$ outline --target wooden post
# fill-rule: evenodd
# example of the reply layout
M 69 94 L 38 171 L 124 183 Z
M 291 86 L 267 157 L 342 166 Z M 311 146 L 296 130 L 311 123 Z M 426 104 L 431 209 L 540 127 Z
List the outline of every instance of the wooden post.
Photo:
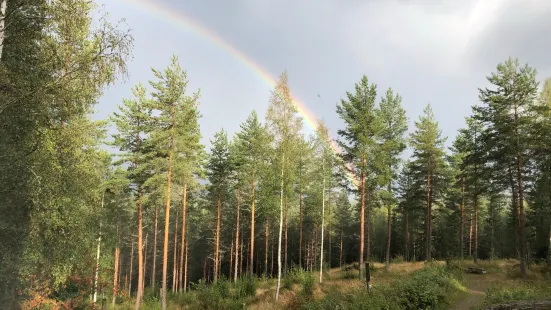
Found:
M 369 264 L 367 261 L 365 264 L 366 281 L 366 282 L 368 293 L 370 290 L 370 273 Z

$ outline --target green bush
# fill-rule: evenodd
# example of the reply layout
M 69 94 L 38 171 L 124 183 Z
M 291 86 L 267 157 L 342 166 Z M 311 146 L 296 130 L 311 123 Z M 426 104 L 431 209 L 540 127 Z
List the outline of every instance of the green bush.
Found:
M 484 303 L 487 306 L 495 304 L 511 302 L 515 301 L 536 300 L 547 298 L 551 289 L 551 284 L 543 284 L 537 285 L 534 283 L 529 283 L 515 282 L 515 285 L 502 285 L 500 284 L 490 287 L 487 291 Z
M 249 275 L 241 279 L 237 282 L 237 296 L 235 297 L 242 298 L 251 296 L 255 296 L 257 287 L 257 281 L 254 277 Z
M 401 309 L 409 310 L 418 309 L 446 309 L 454 294 L 462 288 L 457 278 L 455 278 L 455 271 L 441 266 L 431 266 L 415 272 L 409 277 L 400 282 L 389 285 L 375 285 L 369 293 L 363 288 L 344 293 L 342 293 L 337 290 L 331 291 L 321 300 L 308 300 L 302 303 L 300 308 L 309 310 L 328 309 Z
M 313 296 L 313 292 L 315 284 L 315 278 L 313 274 L 311 273 L 305 273 L 301 280 L 302 290 L 301 294 L 305 297 L 309 298 Z
M 398 255 L 394 257 L 391 261 L 393 263 L 401 263 L 405 262 L 404 257 L 402 255 Z

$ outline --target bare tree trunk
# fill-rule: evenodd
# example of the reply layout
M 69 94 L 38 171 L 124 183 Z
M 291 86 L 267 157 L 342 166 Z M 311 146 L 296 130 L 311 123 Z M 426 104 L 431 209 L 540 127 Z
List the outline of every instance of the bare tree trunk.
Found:
M 183 287 L 181 287 L 186 284 L 185 283 L 182 285 L 182 272 L 184 268 L 184 251 L 186 239 L 186 227 L 187 205 L 187 182 L 184 182 L 183 190 L 182 203 L 182 218 L 181 241 L 180 262 L 180 266 L 179 281 L 180 285 L 179 290 L 181 294 L 183 291 Z
M 100 219 L 99 232 L 98 241 L 97 245 L 97 249 L 96 262 L 94 280 L 94 286 L 93 303 L 95 303 L 97 299 L 99 270 L 100 249 L 101 247 L 101 233 L 102 223 Z M 104 191 L 102 196 L 101 207 L 103 210 L 104 203 L 105 191 Z M 3 23 L 3 18 L 2 21 Z
M 267 275 L 268 267 L 268 258 L 269 240 L 269 225 L 268 218 L 266 215 L 265 232 L 265 259 L 264 274 Z
M 473 218 L 472 214 L 471 214 L 469 230 L 469 257 L 472 257 L 472 241 L 473 223 Z
M 299 194 L 298 192 L 299 200 L 299 268 L 302 268 L 302 243 L 303 235 L 302 233 L 303 229 L 302 225 L 303 223 L 302 204 L 302 190 L 303 189 L 299 188 Z
M 254 169 L 252 173 L 251 190 L 251 223 L 250 221 L 251 226 L 251 230 L 250 251 L 250 261 L 251 261 L 249 273 L 252 275 L 253 274 L 254 250 L 255 228 L 255 173 Z
M 341 223 L 340 238 L 339 255 L 339 267 L 342 268 L 343 256 L 343 230 L 342 225 Z
M 4 40 L 5 36 L 5 21 L 7 6 L 7 0 L 1 0 L 0 5 L 0 63 L 2 59 L 3 45 Z
M 218 277 L 219 259 L 219 249 L 220 235 L 221 213 L 221 191 L 219 188 L 218 192 L 217 205 L 217 220 L 215 238 L 214 264 L 214 269 L 213 274 L 214 278 L 214 282 L 217 282 Z
M 141 299 L 143 294 L 142 283 L 144 279 L 143 274 L 143 235 L 142 218 L 143 214 L 142 207 L 142 193 L 141 184 L 138 187 L 137 207 L 138 205 L 138 245 L 137 243 L 138 251 L 138 286 L 136 300 L 135 305 L 135 309 L 138 310 L 140 306 Z
M 239 250 L 238 251 L 239 247 L 238 248 L 239 242 L 240 222 L 240 201 L 239 188 L 236 193 L 237 197 L 237 201 L 236 210 L 237 215 L 236 220 L 236 233 L 235 242 L 236 246 L 235 251 L 235 259 L 234 282 L 237 282 L 238 276 L 238 268 L 239 256 L 238 258 Z
M 323 277 L 323 261 L 324 243 L 324 239 L 325 211 L 325 160 L 324 162 L 325 157 L 323 155 L 322 160 L 322 169 L 323 173 L 322 186 L 322 214 L 321 235 L 321 239 L 320 260 L 320 267 L 319 282 L 322 283 Z
M 243 273 L 243 255 L 244 245 L 243 238 L 243 234 L 241 234 L 240 247 L 239 267 L 239 275 L 242 275 Z
M 178 281 L 178 268 L 177 270 L 178 262 L 178 230 L 179 214 L 179 210 L 180 209 L 176 208 L 175 223 L 174 236 L 173 257 L 173 274 L 172 291 L 173 293 L 177 292 L 178 286 L 177 279 Z
M 474 258 L 474 263 L 478 263 L 478 196 L 475 192 L 474 202 Z M 476 185 L 475 187 L 475 191 L 476 191 Z
M 364 233 L 365 233 L 364 229 L 365 221 L 365 185 L 366 177 L 365 173 L 362 168 L 361 177 L 361 182 L 360 186 L 361 196 L 360 224 L 360 246 L 359 261 L 360 259 L 359 268 L 359 279 L 362 280 L 362 275 L 364 260 L 364 250 L 365 238 Z M 365 166 L 366 160 L 366 155 L 362 153 L 362 165 Z
M 288 263 L 288 199 L 286 195 L 285 197 L 285 226 L 284 245 L 284 270 L 285 274 L 286 274 L 288 270 L 288 266 L 287 261 Z
M 234 249 L 234 245 L 233 232 L 232 235 L 230 251 L 230 259 L 229 272 L 228 279 L 231 279 L 232 277 L 233 269 L 233 265 Z
M 119 226 L 117 223 L 117 242 L 115 250 L 114 265 L 113 285 L 112 306 L 114 308 L 116 302 L 116 298 L 118 291 L 118 286 L 119 266 L 119 259 L 120 254 L 119 241 Z
M 145 289 L 145 283 L 147 267 L 147 254 L 148 234 L 146 233 L 144 244 L 144 251 L 143 258 L 144 262 L 143 267 L 143 275 L 141 283 L 142 295 L 142 299 L 143 297 L 143 293 Z
M 189 247 L 189 238 L 186 239 L 185 250 L 185 255 L 184 272 L 183 291 L 186 292 L 187 288 L 187 275 L 188 265 Z
M 465 196 L 465 180 L 463 175 L 461 179 L 462 185 L 461 192 L 460 223 L 460 258 L 463 259 L 464 255 L 464 215 L 465 199 L 464 194 Z
M 286 154 L 282 153 L 281 179 L 280 192 L 280 215 L 279 224 L 278 247 L 278 275 L 276 293 L 276 302 L 278 301 L 279 297 L 280 286 L 281 280 L 281 243 L 282 239 L 283 221 L 283 202 L 284 180 L 284 163 L 285 155 Z
M 130 269 L 129 278 L 128 293 L 130 297 L 131 295 L 132 280 L 133 268 L 133 262 L 134 246 L 134 242 L 132 242 L 131 256 L 130 259 Z
M 164 242 L 163 243 L 163 274 L 162 279 L 161 302 L 162 310 L 166 310 L 167 308 L 166 300 L 167 286 L 168 251 L 169 235 L 170 209 L 171 192 L 172 178 L 172 163 L 173 159 L 174 137 L 174 104 L 172 104 L 171 113 L 171 130 L 169 144 L 169 154 L 167 179 L 167 190 L 165 212 Z
M 153 239 L 154 237 L 153 246 L 153 258 L 152 262 L 151 281 L 151 286 L 152 290 L 155 290 L 156 272 L 156 266 L 157 246 L 157 242 L 158 222 L 158 208 L 156 205 L 155 209 L 154 224 L 154 230 Z
M 519 237 L 518 233 L 519 225 L 519 216 L 518 209 L 519 211 L 518 202 L 518 193 L 515 184 L 513 173 L 513 169 L 509 163 L 508 169 L 510 185 L 511 187 L 512 196 L 513 212 L 515 221 L 514 222 L 514 229 L 516 233 L 514 235 L 514 254 L 515 258 L 520 259 L 519 254 Z
M 431 261 L 431 227 L 431 176 L 430 173 L 427 177 L 426 198 L 427 209 L 426 212 L 426 252 L 425 256 L 427 261 Z
M 332 247 L 331 243 L 332 223 L 331 209 L 332 210 L 331 204 L 329 204 L 329 210 L 328 208 L 329 215 L 328 232 L 327 237 L 328 235 L 328 268 L 331 268 L 332 266 Z

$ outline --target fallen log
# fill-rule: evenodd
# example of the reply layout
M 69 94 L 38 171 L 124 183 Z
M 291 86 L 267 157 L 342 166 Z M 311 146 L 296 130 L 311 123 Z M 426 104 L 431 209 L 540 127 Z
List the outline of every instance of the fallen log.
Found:
M 501 304 L 490 306 L 484 310 L 526 310 L 530 309 L 541 310 L 551 310 L 551 300 L 546 300 L 542 301 L 525 301 L 506 304 Z
M 472 267 L 468 267 L 470 268 L 466 269 L 466 272 L 470 273 L 479 274 L 485 274 L 488 272 L 484 269 L 482 268 Z

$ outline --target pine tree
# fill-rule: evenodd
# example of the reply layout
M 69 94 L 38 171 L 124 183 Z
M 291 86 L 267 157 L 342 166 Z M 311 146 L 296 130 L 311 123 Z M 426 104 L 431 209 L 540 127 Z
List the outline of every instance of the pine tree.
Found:
M 479 89 L 479 97 L 483 104 L 476 109 L 480 119 L 491 131 L 494 145 L 501 145 L 505 148 L 501 155 L 511 167 L 511 175 L 516 183 L 514 191 L 517 195 L 518 215 L 517 231 L 520 251 L 520 270 L 522 277 L 526 278 L 526 246 L 524 205 L 525 201 L 525 179 L 530 161 L 530 144 L 531 138 L 528 133 L 534 121 L 532 113 L 538 90 L 538 84 L 536 80 L 536 70 L 527 65 L 521 66 L 518 60 L 511 58 L 497 65 L 497 72 L 491 74 L 487 79 L 495 88 Z
M 250 270 L 248 271 L 252 276 L 253 272 L 255 232 L 255 204 L 256 200 L 255 195 L 255 190 L 257 186 L 259 171 L 265 168 L 267 164 L 268 155 L 271 150 L 271 138 L 266 127 L 261 124 L 255 111 L 253 111 L 241 126 L 241 131 L 237 133 L 237 142 L 238 151 L 243 158 L 242 166 L 242 170 L 247 178 L 247 180 L 250 185 L 250 194 L 251 198 L 250 207 L 251 211 L 250 226 L 251 231 L 250 250 Z
M 426 208 L 425 223 L 425 258 L 428 262 L 432 260 L 432 208 L 433 204 L 442 193 L 443 188 L 445 185 L 446 172 L 445 174 L 446 164 L 444 157 L 444 143 L 446 139 L 442 137 L 430 105 L 427 105 L 422 116 L 415 123 L 416 130 L 411 135 L 411 146 L 413 149 L 413 156 L 412 167 L 415 171 L 417 179 L 425 179 L 425 204 Z
M 380 130 L 380 122 L 376 114 L 375 103 L 377 95 L 376 85 L 369 83 L 367 77 L 363 76 L 360 82 L 355 85 L 355 93 L 347 92 L 347 99 L 341 99 L 340 105 L 337 105 L 337 113 L 346 124 L 346 129 L 342 130 L 338 130 L 339 139 L 338 144 L 343 151 L 342 158 L 345 163 L 350 166 L 355 176 L 359 176 L 360 210 L 360 252 L 359 256 L 360 264 L 360 279 L 362 278 L 362 274 L 364 258 L 364 230 L 366 204 L 365 200 L 368 174 L 373 170 L 372 168 L 375 160 L 376 140 Z M 368 246 L 369 244 L 369 209 L 368 211 Z M 370 254 L 368 249 L 367 257 L 369 260 Z
M 231 171 L 229 159 L 229 143 L 227 138 L 227 134 L 223 129 L 215 134 L 214 138 L 211 142 L 212 146 L 207 166 L 207 175 L 210 183 L 209 188 L 210 195 L 216 203 L 217 209 L 216 224 L 214 240 L 214 260 L 213 279 L 215 283 L 217 281 L 220 267 L 219 263 L 220 257 L 220 236 L 221 230 L 222 204 L 228 184 Z
M 186 114 L 185 106 L 191 99 L 186 93 L 188 83 L 187 74 L 179 65 L 177 57 L 174 55 L 171 59 L 171 64 L 163 71 L 152 69 L 153 73 L 157 80 L 149 82 L 154 89 L 152 108 L 158 113 L 151 122 L 152 130 L 150 142 L 150 146 L 158 155 L 159 160 L 157 164 L 162 164 L 166 169 L 166 183 L 165 206 L 165 219 L 163 249 L 163 269 L 162 284 L 161 303 L 163 310 L 166 310 L 166 293 L 167 287 L 166 280 L 167 276 L 170 216 L 170 210 L 172 195 L 172 188 L 174 168 L 175 143 L 177 143 L 178 123 L 182 126 L 186 125 L 184 121 L 177 123 L 180 111 Z M 159 174 L 157 178 L 164 177 Z
M 112 118 L 119 132 L 113 135 L 114 141 L 114 145 L 124 152 L 119 161 L 120 164 L 128 164 L 130 168 L 128 177 L 130 182 L 136 186 L 136 193 L 138 241 L 138 283 L 142 283 L 144 278 L 143 271 L 143 258 L 142 247 L 143 243 L 142 230 L 143 202 L 143 185 L 146 181 L 148 177 L 146 168 L 147 154 L 145 149 L 146 139 L 150 131 L 149 122 L 151 117 L 150 100 L 147 96 L 145 87 L 140 84 L 133 89 L 134 100 L 128 99 L 124 100 L 123 105 L 119 105 L 120 113 L 115 112 Z M 141 285 L 139 285 L 135 308 L 139 309 L 142 294 Z
M 406 143 L 404 135 L 407 130 L 407 119 L 405 114 L 405 110 L 401 107 L 401 97 L 397 94 L 395 95 L 392 89 L 388 89 L 385 97 L 382 98 L 378 112 L 380 121 L 382 122 L 382 129 L 380 133 L 381 144 L 378 151 L 380 155 L 379 159 L 380 171 L 382 172 L 380 177 L 382 186 L 386 186 L 386 192 L 382 192 L 387 208 L 387 241 L 385 265 L 386 271 L 389 271 L 390 264 L 391 230 L 392 204 L 394 204 L 394 197 L 392 191 L 392 181 L 396 178 L 396 174 L 395 170 L 400 161 L 399 157 L 401 153 L 406 147 Z

